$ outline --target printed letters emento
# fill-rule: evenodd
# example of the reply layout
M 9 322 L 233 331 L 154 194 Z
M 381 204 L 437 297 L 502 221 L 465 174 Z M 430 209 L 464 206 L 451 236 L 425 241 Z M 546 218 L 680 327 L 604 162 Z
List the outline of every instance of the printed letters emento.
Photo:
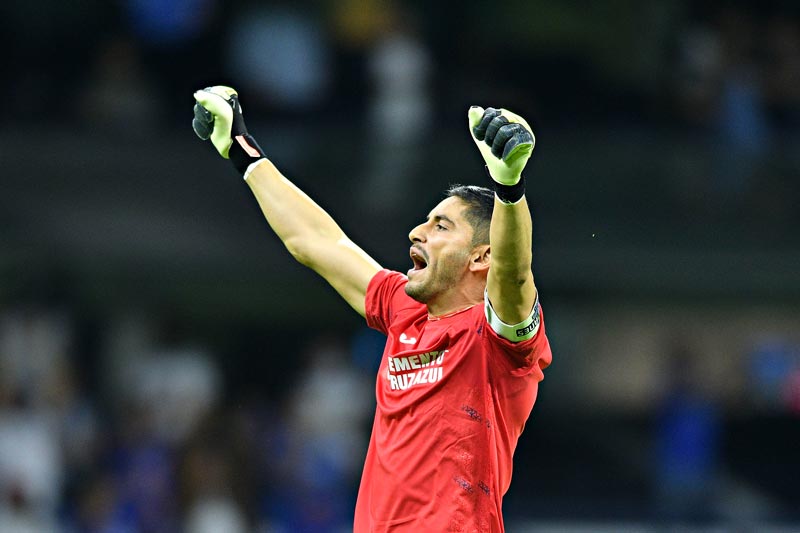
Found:
M 388 357 L 388 374 L 391 390 L 404 390 L 420 384 L 434 383 L 441 380 L 443 373 L 442 367 L 444 356 L 447 350 L 442 350 L 400 357 Z

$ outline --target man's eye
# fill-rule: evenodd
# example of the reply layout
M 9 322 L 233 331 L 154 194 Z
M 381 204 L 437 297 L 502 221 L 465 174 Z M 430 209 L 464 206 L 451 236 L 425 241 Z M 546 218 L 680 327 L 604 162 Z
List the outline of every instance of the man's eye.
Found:
M 446 230 L 447 228 L 440 224 L 436 224 L 436 226 L 435 226 L 437 230 L 442 231 Z

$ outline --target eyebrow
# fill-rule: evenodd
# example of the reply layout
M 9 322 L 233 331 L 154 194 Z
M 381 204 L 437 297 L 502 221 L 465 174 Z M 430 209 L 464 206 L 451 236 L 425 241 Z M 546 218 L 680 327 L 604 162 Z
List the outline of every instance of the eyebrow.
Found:
M 430 221 L 432 218 L 434 222 L 438 222 L 443 221 L 448 223 L 454 226 L 456 225 L 454 221 L 445 215 L 429 215 L 426 217 L 426 221 Z

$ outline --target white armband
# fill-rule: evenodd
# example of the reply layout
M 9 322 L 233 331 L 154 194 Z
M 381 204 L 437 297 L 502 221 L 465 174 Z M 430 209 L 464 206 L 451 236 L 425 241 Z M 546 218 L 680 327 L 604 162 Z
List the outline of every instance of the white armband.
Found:
M 524 320 L 518 324 L 512 325 L 507 324 L 500 319 L 495 312 L 489 299 L 487 290 L 484 297 L 485 303 L 485 314 L 488 323 L 495 332 L 500 336 L 513 342 L 520 342 L 534 337 L 538 331 L 540 324 L 540 309 L 538 293 L 530 315 Z

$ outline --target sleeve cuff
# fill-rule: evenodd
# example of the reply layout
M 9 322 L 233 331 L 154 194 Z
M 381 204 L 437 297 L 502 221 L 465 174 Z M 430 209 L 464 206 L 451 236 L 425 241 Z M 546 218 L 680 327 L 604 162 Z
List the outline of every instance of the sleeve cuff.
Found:
M 267 158 L 262 158 L 255 161 L 249 165 L 248 166 L 242 178 L 246 181 L 248 178 L 250 174 L 257 166 L 267 160 L 265 159 Z

